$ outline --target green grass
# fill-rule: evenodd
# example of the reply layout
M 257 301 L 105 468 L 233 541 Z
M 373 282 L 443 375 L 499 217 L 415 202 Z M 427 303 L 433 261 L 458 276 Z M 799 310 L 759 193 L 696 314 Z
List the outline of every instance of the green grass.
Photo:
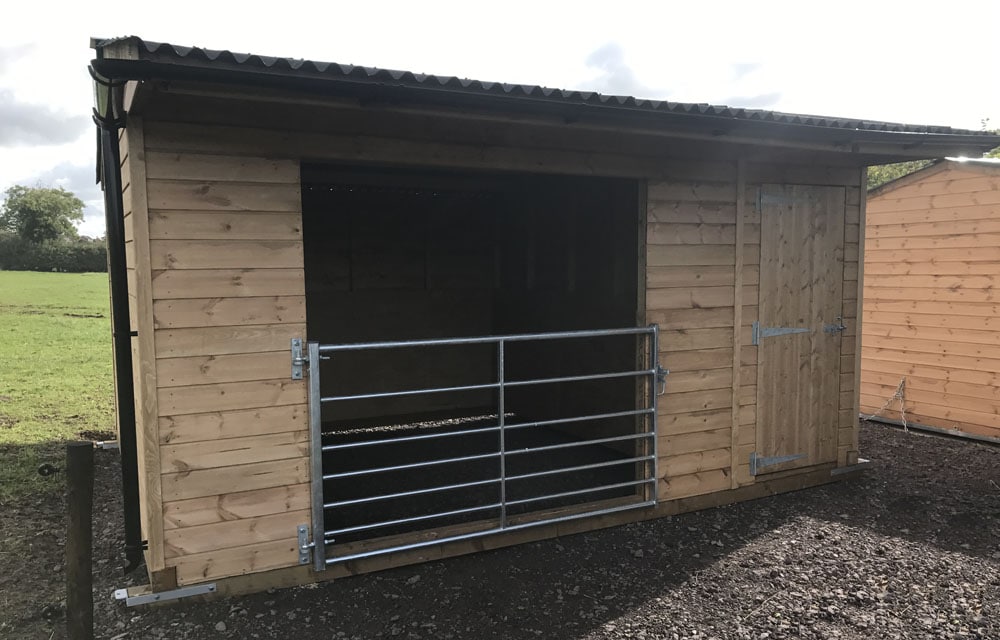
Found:
M 0 503 L 27 495 L 62 490 L 61 475 L 42 479 L 37 473 L 38 464 L 49 462 L 61 468 L 63 455 L 61 443 L 69 440 L 92 439 L 99 434 L 109 436 L 114 432 L 112 359 L 107 276 L 102 273 L 74 274 L 0 271 Z

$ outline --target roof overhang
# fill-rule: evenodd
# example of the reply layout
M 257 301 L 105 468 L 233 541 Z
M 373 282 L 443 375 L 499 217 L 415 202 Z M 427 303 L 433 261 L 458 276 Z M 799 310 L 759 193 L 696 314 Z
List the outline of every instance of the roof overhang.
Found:
M 286 58 L 276 58 L 154 43 L 133 36 L 110 40 L 91 40 L 98 56 L 91 64 L 100 75 L 118 80 L 165 81 L 188 81 L 279 90 L 353 100 L 362 105 L 404 105 L 443 109 L 477 110 L 557 119 L 566 125 L 603 126 L 751 145 L 757 142 L 799 149 L 814 144 L 823 152 L 837 154 L 841 163 L 860 166 L 905 160 L 964 155 L 976 156 L 1000 144 L 1000 135 L 941 127 L 831 118 L 698 104 L 665 102 L 522 85 L 511 85 Z

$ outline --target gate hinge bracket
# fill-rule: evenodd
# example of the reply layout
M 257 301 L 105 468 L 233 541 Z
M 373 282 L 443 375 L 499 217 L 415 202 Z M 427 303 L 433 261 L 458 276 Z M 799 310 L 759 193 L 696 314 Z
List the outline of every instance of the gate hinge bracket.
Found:
M 311 559 L 311 555 L 315 546 L 315 542 L 311 541 L 309 537 L 309 530 L 308 525 L 299 525 L 297 528 L 297 536 L 299 559 L 299 564 L 304 565 L 309 564 Z
M 761 456 L 755 451 L 750 454 L 749 461 L 751 476 L 757 476 L 762 468 L 796 460 L 807 457 L 805 453 L 780 456 L 767 457 Z
M 803 327 L 771 327 L 761 326 L 759 321 L 752 322 L 752 336 L 751 345 L 759 345 L 762 338 L 794 334 L 809 333 L 813 330 Z
M 657 363 L 655 370 L 656 381 L 658 385 L 658 390 L 657 395 L 660 396 L 665 395 L 666 391 L 666 378 L 670 373 L 669 369 L 664 368 L 663 366 Z
M 303 340 L 300 338 L 291 338 L 291 379 L 295 380 L 299 380 L 303 379 L 303 366 L 308 363 L 308 359 L 305 354 L 303 348 Z

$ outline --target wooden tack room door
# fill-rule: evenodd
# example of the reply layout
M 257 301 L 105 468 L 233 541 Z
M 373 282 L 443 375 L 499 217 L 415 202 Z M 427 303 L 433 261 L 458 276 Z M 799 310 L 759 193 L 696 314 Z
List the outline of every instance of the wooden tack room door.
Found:
M 759 322 L 754 325 L 753 340 L 758 346 L 757 430 L 756 449 L 750 460 L 752 474 L 759 475 L 836 461 L 839 396 L 844 242 L 845 188 L 796 185 L 762 185 L 760 194 L 761 238 Z

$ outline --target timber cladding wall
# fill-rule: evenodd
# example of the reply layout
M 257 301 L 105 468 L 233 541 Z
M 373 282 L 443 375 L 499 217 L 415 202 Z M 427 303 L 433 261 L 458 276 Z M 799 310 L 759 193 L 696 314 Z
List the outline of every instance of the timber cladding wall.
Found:
M 758 353 L 749 336 L 760 307 L 761 226 L 758 195 L 763 185 L 801 184 L 841 188 L 844 195 L 842 312 L 846 329 L 840 347 L 837 459 L 822 463 L 847 465 L 856 459 L 855 359 L 861 171 L 852 169 L 706 160 L 688 161 L 657 156 L 663 149 L 639 136 L 569 135 L 557 127 L 448 121 L 410 114 L 375 118 L 362 110 L 340 109 L 345 118 L 323 118 L 321 126 L 345 131 L 280 131 L 253 121 L 252 110 L 211 110 L 207 117 L 246 119 L 240 127 L 166 121 L 166 110 L 129 120 L 127 201 L 130 248 L 130 291 L 134 293 L 141 404 L 140 481 L 150 571 L 175 570 L 179 585 L 298 564 L 296 525 L 310 522 L 305 383 L 290 380 L 289 340 L 307 336 L 300 161 L 338 162 L 621 176 L 642 182 L 644 233 L 638 233 L 639 321 L 661 326 L 661 362 L 671 370 L 659 418 L 660 499 L 669 500 L 725 491 L 754 483 L 748 459 L 757 448 Z M 370 127 L 389 121 L 398 143 L 349 129 L 360 119 Z M 411 120 L 434 126 L 407 126 Z
M 141 470 L 149 487 L 156 486 L 158 495 L 144 497 L 148 510 L 162 512 L 158 531 L 148 531 L 150 571 L 175 567 L 178 584 L 296 564 L 295 525 L 309 521 L 305 383 L 289 379 L 289 339 L 306 336 L 298 161 L 228 155 L 223 147 L 213 154 L 187 153 L 151 132 L 133 153 L 144 153 L 147 249 L 139 252 L 148 265 L 147 301 L 152 332 L 145 332 L 155 355 L 155 370 L 142 392 L 152 394 L 150 412 L 142 417 L 148 455 L 158 462 Z M 141 122 L 128 129 L 142 132 Z
M 1000 305 L 996 288 L 1000 274 L 1000 165 L 943 161 L 873 192 L 869 198 L 865 253 L 864 322 L 861 398 L 862 411 L 900 420 L 899 401 L 893 399 L 901 383 L 905 383 L 905 416 L 908 421 L 944 429 L 957 429 L 971 435 L 1000 438 Z

